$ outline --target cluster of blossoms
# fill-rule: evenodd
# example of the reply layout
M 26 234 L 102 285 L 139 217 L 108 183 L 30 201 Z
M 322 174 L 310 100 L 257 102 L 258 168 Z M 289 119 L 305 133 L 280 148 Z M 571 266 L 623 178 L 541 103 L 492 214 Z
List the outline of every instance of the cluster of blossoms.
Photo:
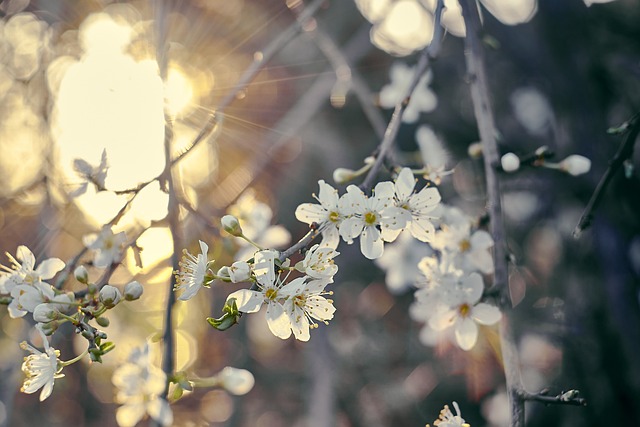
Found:
M 410 309 L 413 319 L 426 324 L 420 336 L 425 345 L 433 342 L 433 332 L 454 329 L 456 343 L 464 350 L 470 350 L 477 342 L 478 330 L 477 323 L 484 325 L 494 324 L 502 317 L 498 308 L 480 301 L 484 290 L 484 282 L 482 276 L 493 273 L 493 261 L 489 251 L 494 242 L 489 233 L 483 230 L 473 230 L 470 219 L 456 208 L 442 207 L 442 222 L 431 243 L 432 248 L 436 251 L 433 255 L 423 258 L 418 265 L 424 279 L 417 283 L 418 288 L 415 294 L 415 301 Z
M 363 191 L 354 185 L 349 185 L 342 196 L 338 196 L 338 191 L 320 179 L 319 184 L 319 195 L 315 196 L 319 204 L 305 203 L 297 207 L 295 214 L 297 219 L 308 224 L 318 224 L 323 233 L 322 246 L 336 249 L 341 238 L 350 245 L 359 236 L 361 250 L 364 256 L 370 259 L 376 259 L 383 255 L 385 242 L 393 242 L 404 229 L 409 230 L 413 237 L 424 242 L 430 241 L 433 237 L 435 230 L 431 213 L 437 206 L 441 198 L 436 187 L 424 187 L 418 193 L 414 192 L 416 181 L 413 174 L 409 168 L 403 168 L 398 175 L 395 183 L 388 181 L 378 183 L 371 196 L 366 196 Z
M 92 361 L 100 362 L 102 357 L 116 346 L 111 342 L 106 341 L 107 335 L 96 327 L 107 327 L 110 321 L 103 315 L 123 300 L 131 301 L 139 299 L 143 292 L 143 286 L 136 281 L 129 282 L 122 290 L 114 286 L 106 284 L 100 286 L 90 281 L 87 269 L 81 265 L 74 270 L 76 280 L 87 286 L 86 290 L 75 293 L 63 291 L 49 283 L 56 275 L 64 270 L 66 266 L 64 262 L 57 258 L 49 258 L 37 264 L 35 256 L 28 247 L 22 245 L 17 248 L 15 257 L 7 253 L 11 266 L 0 266 L 5 271 L 0 272 L 0 302 L 7 305 L 9 314 L 13 318 L 21 318 L 30 312 L 42 337 L 45 352 L 41 352 L 25 342 L 20 346 L 32 354 L 25 358 L 22 368 L 26 376 L 22 389 L 24 393 L 33 393 L 41 388 L 40 401 L 51 395 L 55 379 L 63 376 L 60 372 L 62 368 L 83 358 L 88 354 Z M 120 260 L 124 233 L 114 234 L 108 226 L 99 234 L 85 238 L 88 248 L 95 250 L 93 266 L 104 268 Z M 76 333 L 81 334 L 88 342 L 88 347 L 82 354 L 68 362 L 59 361 L 59 351 L 50 346 L 46 337 L 52 335 L 65 323 L 73 324 Z M 66 273 L 61 273 L 60 285 L 66 278 Z
M 255 253 L 249 261 L 236 261 L 230 266 L 222 266 L 215 275 L 209 266 L 213 261 L 209 261 L 207 256 L 208 246 L 200 240 L 201 253 L 195 256 L 185 252 L 180 271 L 176 272 L 178 283 L 175 290 L 183 290 L 178 299 L 187 300 L 193 297 L 201 287 L 207 286 L 215 279 L 234 283 L 249 282 L 253 284 L 251 289 L 241 289 L 228 296 L 225 308 L 225 316 L 219 320 L 209 319 L 209 323 L 218 329 L 226 329 L 237 322 L 240 313 L 253 313 L 259 311 L 263 305 L 267 305 L 267 320 L 269 328 L 274 335 L 285 340 L 293 334 L 297 340 L 307 341 L 310 337 L 310 330 L 318 326 L 316 321 L 327 322 L 332 319 L 335 311 L 332 300 L 323 297 L 333 293 L 324 289 L 331 283 L 338 269 L 333 260 L 339 254 L 334 249 L 315 245 L 306 253 L 305 258 L 290 268 L 288 258 L 284 263 L 279 260 L 277 250 L 261 250 Z M 243 233 L 235 217 L 227 216 L 222 220 L 226 230 L 239 236 Z M 294 270 L 304 275 L 288 281 L 289 276 Z

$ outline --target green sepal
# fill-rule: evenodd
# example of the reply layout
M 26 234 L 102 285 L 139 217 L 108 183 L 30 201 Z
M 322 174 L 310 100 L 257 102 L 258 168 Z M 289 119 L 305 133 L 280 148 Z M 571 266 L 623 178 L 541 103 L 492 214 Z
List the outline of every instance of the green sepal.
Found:
M 214 328 L 218 330 L 222 331 L 226 330 L 230 328 L 234 325 L 238 323 L 238 319 L 241 317 L 241 313 L 239 312 L 237 307 L 235 298 L 230 298 L 225 304 L 223 308 L 223 315 L 217 319 L 210 317 L 206 319 L 209 324 Z

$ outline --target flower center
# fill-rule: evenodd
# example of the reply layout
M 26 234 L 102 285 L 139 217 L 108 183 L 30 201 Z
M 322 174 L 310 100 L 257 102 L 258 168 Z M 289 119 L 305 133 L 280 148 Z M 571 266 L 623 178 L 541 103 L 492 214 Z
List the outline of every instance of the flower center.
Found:
M 375 225 L 377 221 L 377 217 L 375 213 L 373 212 L 367 212 L 364 216 L 364 220 L 367 225 Z
M 465 252 L 469 251 L 471 247 L 470 241 L 466 239 L 460 242 L 459 245 L 460 252 L 464 253 Z
M 458 308 L 461 317 L 466 318 L 469 314 L 470 311 L 470 307 L 467 303 L 463 304 Z
M 296 295 L 294 298 L 294 304 L 299 307 L 304 307 L 306 304 L 306 300 L 307 300 L 306 296 L 301 294 L 302 295 Z
M 274 288 L 270 288 L 265 291 L 265 295 L 267 299 L 271 300 L 275 300 L 277 297 L 277 293 L 278 293 L 277 289 Z
M 339 218 L 339 213 L 335 211 L 331 211 L 333 212 L 330 212 L 328 217 L 330 221 L 334 223 L 338 222 Z

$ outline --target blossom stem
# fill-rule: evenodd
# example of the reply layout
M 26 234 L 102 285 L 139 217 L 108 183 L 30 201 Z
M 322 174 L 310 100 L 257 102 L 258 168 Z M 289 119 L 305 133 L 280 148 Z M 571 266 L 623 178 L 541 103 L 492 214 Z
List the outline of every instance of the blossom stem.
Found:
M 88 348 L 87 348 L 80 354 L 74 358 L 67 361 L 60 361 L 59 364 L 61 367 L 65 367 L 75 363 L 79 361 L 83 358 L 88 354 Z
M 240 236 L 238 236 L 259 250 L 264 250 L 264 248 L 263 248 L 255 242 L 243 234 Z
M 420 80 L 429 67 L 431 60 L 435 59 L 439 52 L 444 31 L 440 24 L 443 6 L 443 0 L 438 0 L 435 12 L 435 18 L 433 38 L 430 44 L 421 52 L 413 78 L 405 96 L 395 107 L 392 117 L 384 133 L 384 136 L 379 146 L 378 153 L 372 166 L 360 187 L 366 194 L 370 191 L 377 176 L 384 163 L 385 159 L 388 155 L 397 135 L 402 123 L 402 117 L 409 103 L 411 97 Z

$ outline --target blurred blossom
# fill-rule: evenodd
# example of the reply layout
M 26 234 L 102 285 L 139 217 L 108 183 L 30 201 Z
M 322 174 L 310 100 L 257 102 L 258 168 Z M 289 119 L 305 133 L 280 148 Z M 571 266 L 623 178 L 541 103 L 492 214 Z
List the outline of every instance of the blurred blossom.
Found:
M 434 17 L 418 0 L 356 0 L 356 4 L 367 20 L 374 24 L 371 30 L 371 42 L 379 48 L 395 56 L 405 56 L 428 45 L 433 35 Z
M 510 418 L 510 408 L 508 396 L 504 390 L 501 390 L 483 400 L 481 410 L 483 416 L 490 427 L 506 427 L 510 426 L 511 419 Z
M 416 133 L 416 139 L 424 165 L 423 174 L 425 178 L 439 185 L 443 177 L 452 173 L 452 170 L 445 170 L 446 164 L 449 158 L 449 154 L 436 134 L 430 126 L 424 125 L 419 127 Z
M 413 238 L 408 230 L 404 230 L 396 241 L 388 244 L 385 251 L 381 257 L 375 260 L 376 265 L 386 272 L 385 279 L 386 285 L 391 293 L 396 294 L 400 294 L 412 288 L 420 275 L 418 264 L 421 259 L 426 256 L 432 255 L 433 251 L 430 246 Z
M 118 424 L 122 427 L 133 427 L 147 414 L 160 425 L 169 427 L 173 422 L 173 414 L 168 402 L 161 397 L 166 385 L 167 379 L 164 372 L 151 364 L 149 353 L 149 347 L 147 342 L 141 349 L 137 349 L 132 352 L 127 363 L 123 364 L 114 371 L 112 380 L 117 389 L 116 401 L 122 405 L 117 409 L 116 416 Z
M 388 109 L 393 108 L 405 99 L 415 73 L 415 67 L 411 67 L 401 62 L 396 62 L 391 66 L 390 73 L 390 83 L 383 87 L 379 95 L 379 101 L 381 106 Z M 404 112 L 402 119 L 404 123 L 415 123 L 419 118 L 421 112 L 429 112 L 434 110 L 437 105 L 437 98 L 434 93 L 428 86 L 432 78 L 432 74 L 429 70 L 420 79 L 412 95 L 409 103 Z
M 98 268 L 106 268 L 112 264 L 120 261 L 126 237 L 125 233 L 121 232 L 114 234 L 110 226 L 104 225 L 99 234 L 94 233 L 83 236 L 83 242 L 86 247 L 95 251 L 93 265 Z
M 520 88 L 514 91 L 511 95 L 510 101 L 516 118 L 521 125 L 531 134 L 537 136 L 543 136 L 548 132 L 553 120 L 553 112 L 548 100 L 541 92 L 534 88 Z
M 528 333 L 522 337 L 519 348 L 522 377 L 525 387 L 530 390 L 541 390 L 548 384 L 553 383 L 554 378 L 558 374 L 562 360 L 562 351 L 543 336 L 538 334 Z
M 27 80 L 31 78 L 40 67 L 41 55 L 43 49 L 48 43 L 50 37 L 47 24 L 29 13 L 21 13 L 11 17 L 4 26 L 4 39 L 8 51 L 5 59 L 7 63 L 9 71 L 16 79 L 23 80 Z
M 540 203 L 536 194 L 529 191 L 511 191 L 503 193 L 503 209 L 506 216 L 511 220 L 515 222 L 523 222 L 528 220 L 537 212 Z
M 262 247 L 279 248 L 284 246 L 289 243 L 291 236 L 289 232 L 282 226 L 278 225 L 272 226 L 271 221 L 274 213 L 268 205 L 257 200 L 255 196 L 255 191 L 252 189 L 244 192 L 234 205 L 230 206 L 227 213 L 236 217 L 240 224 L 243 234 L 252 241 Z M 247 242 L 238 238 L 235 243 L 242 247 L 236 254 L 236 260 L 241 260 L 250 258 L 255 250 L 255 248 Z

